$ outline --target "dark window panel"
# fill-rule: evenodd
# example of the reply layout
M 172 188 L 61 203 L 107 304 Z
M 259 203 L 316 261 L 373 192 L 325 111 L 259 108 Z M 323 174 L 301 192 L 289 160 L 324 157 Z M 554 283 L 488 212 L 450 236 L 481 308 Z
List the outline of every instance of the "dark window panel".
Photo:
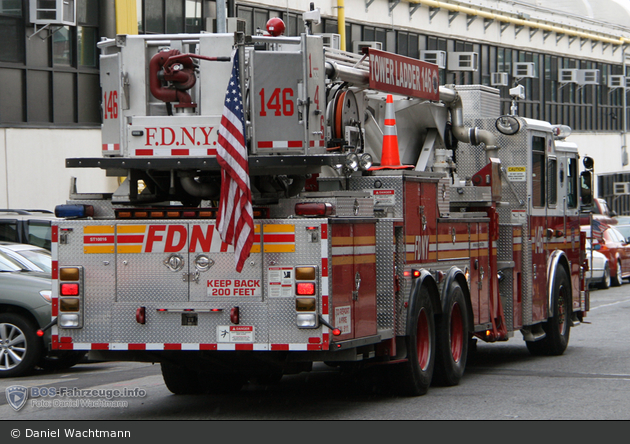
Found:
M 78 105 L 78 123 L 89 124 L 101 124 L 100 98 L 100 93 L 99 74 L 78 74 L 77 93 L 79 98 Z
M 246 31 L 245 29 L 246 34 L 251 35 L 253 34 L 253 12 L 252 8 L 244 7 L 239 5 L 238 8 L 237 16 L 245 20 L 246 22 Z
M 21 17 L 19 19 L 8 17 L 0 17 L 0 42 L 3 42 L 0 46 L 0 61 L 5 62 L 9 62 L 24 63 L 25 58 L 24 43 L 24 28 Z
M 76 16 L 77 24 L 81 25 L 98 26 L 99 14 L 99 2 L 92 0 L 76 0 Z
M 0 108 L 0 123 L 22 123 L 24 120 L 24 69 L 0 69 L 0 102 L 2 105 Z
M 166 10 L 165 12 L 166 18 L 166 33 L 171 34 L 180 33 L 184 32 L 184 5 L 182 0 L 169 0 L 164 2 Z
M 163 0 L 144 0 L 144 24 L 146 33 L 164 33 L 164 25 Z
M 76 96 L 75 89 L 76 73 L 56 72 L 53 75 L 53 107 L 54 123 L 65 124 L 76 122 L 75 110 Z M 93 102 L 89 97 L 83 99 Z
M 266 24 L 269 18 L 269 13 L 267 10 L 256 9 L 254 12 L 254 33 L 258 30 L 262 31 L 262 32 L 266 31 Z
M 27 73 L 27 119 L 28 123 L 51 123 L 51 109 L 50 98 L 51 92 L 50 77 L 51 73 L 47 71 L 28 70 Z

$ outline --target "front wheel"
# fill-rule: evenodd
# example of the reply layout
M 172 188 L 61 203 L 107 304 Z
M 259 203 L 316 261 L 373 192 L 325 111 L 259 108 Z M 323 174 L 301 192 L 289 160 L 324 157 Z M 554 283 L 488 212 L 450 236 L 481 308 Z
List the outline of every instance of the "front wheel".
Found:
M 431 383 L 435 362 L 435 331 L 434 310 L 428 289 L 423 285 L 418 294 L 414 308 L 414 313 L 410 320 L 412 324 L 410 329 L 413 333 L 405 337 L 407 353 L 407 361 L 396 365 L 392 370 L 393 382 L 397 391 L 404 396 L 418 396 L 426 394 Z
M 37 362 L 40 360 L 43 353 L 43 342 L 36 335 L 36 326 L 26 318 L 18 314 L 12 313 L 4 313 L 0 315 L 0 378 L 5 377 L 15 377 L 27 374 L 33 370 Z
M 469 341 L 469 332 L 466 301 L 462 289 L 458 282 L 453 282 L 445 296 L 442 303 L 443 309 L 442 315 L 437 317 L 436 328 L 437 349 L 435 371 L 433 376 L 435 384 L 446 386 L 453 386 L 458 384 L 463 376 L 466 365 Z
M 568 345 L 570 333 L 571 303 L 572 294 L 569 279 L 564 268 L 559 268 L 556 274 L 552 297 L 552 302 L 553 314 L 542 326 L 546 335 L 543 339 L 533 342 L 526 342 L 529 352 L 534 355 L 559 355 L 563 354 Z

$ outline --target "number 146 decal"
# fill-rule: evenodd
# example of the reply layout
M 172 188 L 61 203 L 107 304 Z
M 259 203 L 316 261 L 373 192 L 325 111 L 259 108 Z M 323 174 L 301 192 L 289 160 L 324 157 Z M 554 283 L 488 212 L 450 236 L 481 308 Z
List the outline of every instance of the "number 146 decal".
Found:
M 118 116 L 118 104 L 117 100 L 118 98 L 117 91 L 110 91 L 108 94 L 107 90 L 104 94 L 103 108 L 104 112 L 104 119 L 108 119 L 108 114 L 110 119 L 116 119 Z

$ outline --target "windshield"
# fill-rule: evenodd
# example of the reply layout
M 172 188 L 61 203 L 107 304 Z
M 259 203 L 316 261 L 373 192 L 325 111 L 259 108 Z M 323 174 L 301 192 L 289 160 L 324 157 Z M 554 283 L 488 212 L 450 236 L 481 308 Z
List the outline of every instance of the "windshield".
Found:
M 39 267 L 44 271 L 48 273 L 52 273 L 52 261 L 51 254 L 47 251 L 43 249 L 39 250 L 20 250 L 18 253 Z
M 12 258 L 9 257 L 4 254 L 0 254 L 0 272 L 10 272 L 23 270 L 25 268 L 21 264 Z

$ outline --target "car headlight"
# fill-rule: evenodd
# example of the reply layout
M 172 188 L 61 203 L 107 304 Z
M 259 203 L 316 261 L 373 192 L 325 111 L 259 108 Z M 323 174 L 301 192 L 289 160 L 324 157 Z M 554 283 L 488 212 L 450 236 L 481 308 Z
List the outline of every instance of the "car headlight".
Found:
M 48 302 L 52 302 L 52 291 L 50 290 L 43 290 L 38 293 Z

